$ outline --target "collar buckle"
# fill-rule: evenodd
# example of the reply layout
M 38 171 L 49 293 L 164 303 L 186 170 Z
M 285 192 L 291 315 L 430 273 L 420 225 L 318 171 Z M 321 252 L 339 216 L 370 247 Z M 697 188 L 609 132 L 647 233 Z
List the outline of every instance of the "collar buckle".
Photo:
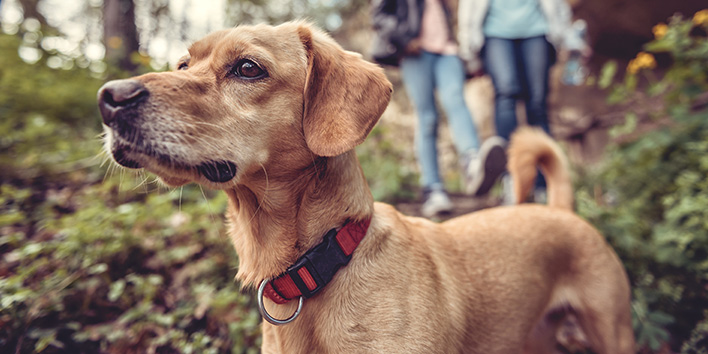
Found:
M 303 297 L 308 298 L 312 296 L 320 290 L 331 281 L 338 269 L 347 264 L 353 256 L 345 254 L 340 247 L 336 239 L 337 233 L 336 229 L 331 229 L 324 237 L 322 242 L 310 250 L 286 271 L 300 291 Z

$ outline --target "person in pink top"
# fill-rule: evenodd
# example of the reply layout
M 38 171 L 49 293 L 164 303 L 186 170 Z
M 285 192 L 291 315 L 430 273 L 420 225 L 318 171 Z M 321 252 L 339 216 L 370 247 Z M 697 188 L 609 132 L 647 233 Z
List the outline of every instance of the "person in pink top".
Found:
M 415 107 L 418 120 L 416 135 L 416 151 L 420 167 L 424 201 L 421 212 L 426 218 L 451 211 L 452 204 L 446 192 L 439 172 L 437 142 L 439 119 L 436 97 L 445 112 L 463 171 L 467 192 L 479 196 L 486 194 L 504 170 L 506 162 L 501 139 L 489 139 L 481 146 L 473 120 L 464 98 L 465 66 L 458 55 L 458 45 L 451 30 L 449 10 L 442 0 L 375 0 L 374 5 L 374 25 L 379 39 L 384 38 L 387 42 L 384 48 L 397 48 L 401 55 L 397 60 L 384 63 L 400 66 L 404 86 Z

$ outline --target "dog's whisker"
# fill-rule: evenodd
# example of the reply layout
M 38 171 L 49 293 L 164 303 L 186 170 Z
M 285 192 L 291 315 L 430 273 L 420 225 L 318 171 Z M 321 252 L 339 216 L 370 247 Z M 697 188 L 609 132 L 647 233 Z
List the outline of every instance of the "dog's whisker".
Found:
M 132 188 L 132 190 L 136 190 L 141 187 L 143 187 L 143 191 L 146 195 L 148 192 L 146 188 L 147 182 L 150 177 L 145 174 L 141 172 L 138 174 L 142 175 L 139 177 L 142 179 L 137 185 Z
M 211 208 L 208 198 L 207 198 L 202 186 L 200 185 L 198 185 L 201 192 L 203 198 L 207 206 L 207 209 L 209 213 L 212 223 L 214 223 L 216 222 L 214 216 L 214 214 Z
M 165 186 L 164 184 L 160 182 L 159 178 L 156 176 L 151 176 L 152 178 L 150 182 L 149 181 L 149 185 L 152 185 L 153 190 L 158 190 L 158 191 L 164 186 Z M 170 188 L 168 187 L 167 187 L 168 189 Z
M 108 178 L 112 178 L 118 173 L 120 173 L 120 169 L 118 165 L 114 164 L 111 164 L 109 170 L 108 169 L 109 174 Z
M 123 185 L 125 174 L 125 170 L 121 168 L 120 170 L 119 183 L 119 190 L 123 190 Z
M 107 179 L 111 177 L 113 174 L 116 167 L 115 164 L 111 164 L 113 163 L 109 164 L 107 168 L 105 169 L 103 178 L 102 183 L 105 183 Z M 105 163 L 106 163 L 110 161 L 109 158 L 105 158 L 104 161 L 104 162 L 101 166 L 102 168 Z
M 185 187 L 181 186 L 179 188 L 178 208 L 179 212 L 183 211 L 182 210 L 182 204 L 183 188 Z
M 139 170 L 135 175 L 140 180 L 139 184 L 134 187 L 134 191 L 135 190 L 142 187 L 142 193 L 147 194 L 154 190 L 150 188 L 150 185 L 154 184 L 158 181 L 157 177 L 150 174 L 143 170 Z
M 103 168 L 108 162 L 109 164 L 111 160 L 109 156 L 104 153 L 100 153 L 102 154 L 97 155 L 97 158 L 101 158 L 102 160 L 99 166 L 101 168 Z M 113 165 L 108 165 L 111 166 Z

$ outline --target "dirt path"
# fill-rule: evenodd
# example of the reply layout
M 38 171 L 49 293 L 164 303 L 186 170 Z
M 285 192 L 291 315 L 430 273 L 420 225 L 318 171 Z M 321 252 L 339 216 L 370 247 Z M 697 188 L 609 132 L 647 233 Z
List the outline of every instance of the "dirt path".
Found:
M 483 198 L 477 198 L 458 193 L 450 193 L 449 195 L 454 207 L 453 211 L 454 212 L 430 219 L 436 221 L 444 221 L 455 217 L 482 209 L 497 206 L 501 203 L 498 197 L 491 195 Z M 394 205 L 399 211 L 405 215 L 422 217 L 420 210 L 422 205 L 422 201 L 412 201 L 408 202 L 403 202 L 395 203 Z

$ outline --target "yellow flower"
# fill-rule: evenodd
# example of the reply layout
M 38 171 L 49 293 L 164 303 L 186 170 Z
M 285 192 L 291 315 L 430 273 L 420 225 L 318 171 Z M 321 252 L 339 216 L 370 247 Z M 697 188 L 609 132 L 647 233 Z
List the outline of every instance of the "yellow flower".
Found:
M 668 27 L 667 25 L 663 23 L 659 23 L 652 28 L 652 31 L 656 39 L 660 39 L 664 37 L 667 33 Z
M 692 22 L 696 25 L 708 25 L 708 9 L 704 9 L 695 13 Z
M 627 72 L 628 72 L 631 74 L 635 74 L 639 71 L 639 67 L 637 64 L 636 60 L 631 60 L 628 64 L 627 68 Z
M 656 62 L 655 58 L 650 54 L 645 52 L 641 52 L 637 54 L 636 58 L 630 61 L 627 67 L 627 71 L 631 74 L 636 74 L 639 70 L 644 69 L 652 69 L 656 67 Z
M 639 54 L 638 52 L 636 59 L 640 68 L 647 68 L 652 69 L 656 67 L 656 63 L 655 58 L 651 54 L 644 52 L 640 52 Z

